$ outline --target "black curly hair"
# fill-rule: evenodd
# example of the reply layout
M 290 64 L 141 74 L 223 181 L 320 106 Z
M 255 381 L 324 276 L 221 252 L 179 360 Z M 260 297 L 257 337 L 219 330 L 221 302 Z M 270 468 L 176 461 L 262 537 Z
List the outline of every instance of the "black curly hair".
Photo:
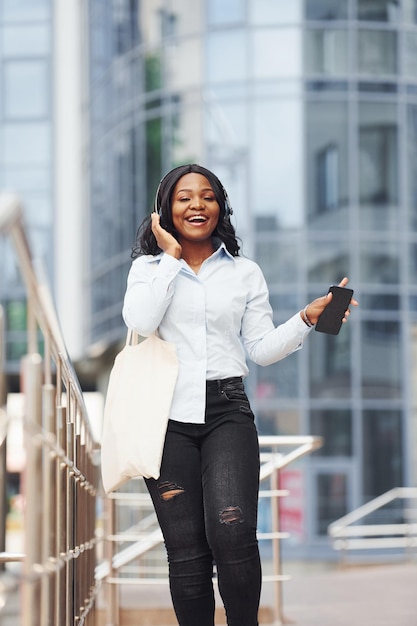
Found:
M 222 184 L 215 174 L 206 168 L 197 164 L 186 164 L 174 168 L 165 175 L 158 188 L 155 200 L 155 205 L 161 216 L 161 225 L 177 239 L 177 235 L 172 221 L 171 204 L 172 196 L 175 186 L 181 177 L 190 173 L 197 173 L 207 178 L 212 188 L 220 208 L 219 220 L 212 236 L 221 240 L 225 245 L 229 253 L 233 256 L 238 256 L 240 248 L 234 227 L 231 223 L 227 194 Z M 142 255 L 156 255 L 161 252 L 151 228 L 151 217 L 147 216 L 140 225 L 137 232 L 135 244 L 132 248 L 131 258 L 134 259 Z

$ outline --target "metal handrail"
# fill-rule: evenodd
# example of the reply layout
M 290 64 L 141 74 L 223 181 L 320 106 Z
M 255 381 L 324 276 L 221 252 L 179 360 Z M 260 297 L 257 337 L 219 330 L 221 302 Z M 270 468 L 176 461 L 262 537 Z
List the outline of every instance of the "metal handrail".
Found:
M 105 580 L 109 587 L 106 608 L 106 623 L 112 624 L 119 623 L 119 600 L 118 589 L 123 585 L 143 585 L 167 582 L 167 577 L 124 577 L 118 576 L 118 571 L 127 564 L 158 546 L 162 543 L 162 534 L 157 527 L 140 539 L 132 528 L 124 532 L 116 532 L 115 525 L 117 503 L 122 503 L 126 506 L 141 506 L 152 507 L 149 495 L 145 493 L 123 493 L 119 491 L 110 495 L 106 500 L 107 511 L 105 535 L 107 558 L 97 569 L 96 578 Z M 280 532 L 280 514 L 279 499 L 290 492 L 279 488 L 279 472 L 291 463 L 320 448 L 323 444 L 323 438 L 312 436 L 259 436 L 261 455 L 260 482 L 270 480 L 269 489 L 260 489 L 260 498 L 268 498 L 275 503 L 271 508 L 271 533 L 258 533 L 258 539 L 272 539 L 273 567 L 272 575 L 263 575 L 263 581 L 274 584 L 274 612 L 276 625 L 284 624 L 282 594 L 282 583 L 290 578 L 282 573 L 280 543 L 289 534 Z M 131 545 L 117 552 L 115 547 L 118 542 L 131 543 Z M 156 516 L 152 514 L 146 518 L 149 526 L 149 519 L 153 519 L 156 525 Z M 283 452 L 284 448 L 290 451 Z
M 21 274 L 26 288 L 28 308 L 28 326 L 27 331 L 28 353 L 23 360 L 22 373 L 25 401 L 23 424 L 25 436 L 26 466 L 24 472 L 24 554 L 2 552 L 0 556 L 2 562 L 20 561 L 21 626 L 46 626 L 50 624 L 86 626 L 96 623 L 93 609 L 99 585 L 95 577 L 97 536 L 96 531 L 96 505 L 98 485 L 97 459 L 99 446 L 94 438 L 79 382 L 69 357 L 47 285 L 35 268 L 23 223 L 23 212 L 19 199 L 11 194 L 0 194 L 0 231 L 9 236 L 15 249 Z M 38 336 L 40 331 L 44 341 L 44 356 L 39 355 Z
M 361 506 L 330 524 L 328 528 L 328 535 L 331 539 L 333 548 L 340 551 L 341 558 L 345 558 L 347 550 L 382 549 L 417 548 L 417 487 L 399 487 L 392 489 Z M 416 500 L 416 505 L 414 509 L 414 514 L 416 521 L 399 523 L 358 524 L 359 521 L 381 509 L 397 499 L 408 500 Z

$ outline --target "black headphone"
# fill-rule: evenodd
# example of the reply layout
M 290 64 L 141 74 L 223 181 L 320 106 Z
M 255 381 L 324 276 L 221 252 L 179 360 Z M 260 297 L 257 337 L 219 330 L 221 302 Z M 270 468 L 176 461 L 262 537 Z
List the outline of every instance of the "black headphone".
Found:
M 230 202 L 228 195 L 224 187 L 221 184 L 222 191 L 224 195 L 224 209 L 225 213 L 224 217 L 225 219 L 229 218 L 233 213 L 233 209 Z M 156 191 L 154 203 L 154 212 L 160 215 L 161 213 L 161 206 L 158 205 L 158 197 L 161 185 L 164 179 L 163 177 L 159 183 Z

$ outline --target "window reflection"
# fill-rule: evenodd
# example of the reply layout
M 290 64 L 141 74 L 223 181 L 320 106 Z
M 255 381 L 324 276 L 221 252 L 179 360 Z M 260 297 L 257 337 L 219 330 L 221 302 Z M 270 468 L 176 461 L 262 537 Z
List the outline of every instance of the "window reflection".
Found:
M 281 407 L 263 407 L 268 400 L 270 392 L 270 381 L 260 381 L 256 390 L 256 396 L 260 398 L 260 402 L 256 402 L 257 407 L 255 417 L 259 435 L 288 436 L 294 436 L 299 435 L 302 431 L 300 424 L 300 415 L 298 411 L 293 409 L 285 409 Z
M 359 187 L 361 210 L 360 214 L 362 227 L 373 230 L 389 230 L 396 227 L 398 220 L 398 139 L 396 109 L 392 105 L 361 104 L 359 111 L 359 158 L 358 165 Z
M 3 163 L 7 165 L 15 165 L 36 164 L 37 166 L 49 163 L 51 159 L 51 146 L 50 123 L 22 123 L 8 124 L 4 126 L 4 140 L 0 145 L 0 156 L 2 156 Z
M 1 42 L 2 47 L 1 52 L 4 57 L 10 56 L 17 57 L 25 57 L 31 55 L 47 55 L 50 51 L 50 43 L 49 28 L 45 25 L 16 25 L 14 26 L 3 26 Z
M 325 20 L 346 19 L 348 15 L 348 0 L 306 0 L 306 18 L 312 20 Z
M 399 0 L 372 0 L 371 2 L 368 0 L 357 0 L 358 19 L 361 20 L 375 21 L 390 22 L 395 22 L 399 19 L 400 11 L 400 4 Z
M 17 166 L 11 166 L 0 169 L 0 186 L 7 189 L 17 189 L 23 192 L 35 190 L 40 191 L 50 191 L 51 184 L 50 179 L 50 169 L 47 167 L 37 167 L 36 165 L 28 166 L 19 165 Z
M 324 439 L 324 446 L 315 452 L 316 456 L 330 457 L 328 456 L 349 457 L 352 455 L 352 415 L 350 410 L 346 409 L 322 409 L 311 411 L 310 424 L 310 433 L 316 436 L 322 436 Z
M 309 356 L 310 362 L 309 366 L 310 378 L 310 395 L 315 398 L 349 398 L 351 394 L 351 348 L 350 325 L 342 326 L 342 328 L 338 336 L 334 336 L 316 332 L 311 333 L 309 339 Z
M 365 294 L 361 294 L 360 301 L 360 306 L 362 311 L 366 310 L 373 311 L 396 311 L 400 310 L 400 298 L 398 294 L 391 294 L 384 292 L 383 293 Z
M 25 210 L 25 214 L 30 224 L 46 229 L 50 226 L 52 219 L 51 200 L 49 194 L 37 193 L 31 192 L 33 193 L 26 193 L 21 195 Z
M 300 181 L 300 173 L 303 168 L 303 120 L 302 103 L 294 99 L 272 99 L 268 101 L 259 101 L 253 104 L 253 138 L 251 143 L 252 175 L 252 195 L 250 199 L 252 208 L 257 217 L 265 218 L 274 216 L 278 230 L 296 227 L 302 223 L 303 217 L 303 187 L 301 182 L 289 185 L 289 181 Z M 265 158 L 266 154 L 271 157 Z
M 256 244 L 255 253 L 257 261 L 262 268 L 266 279 L 269 285 L 295 283 L 297 279 L 298 257 L 294 243 L 284 242 L 274 239 L 269 240 L 258 236 L 256 240 Z
M 51 0 L 3 0 L 0 4 L 0 17 L 2 17 L 4 21 L 35 21 L 47 19 L 50 17 L 51 7 Z
M 210 24 L 213 25 L 228 24 L 244 20 L 246 16 L 246 4 L 245 0 L 229 0 L 226 2 L 223 0 L 211 0 L 207 3 L 208 19 Z
M 250 0 L 250 23 L 258 25 L 262 24 L 267 25 L 278 23 L 286 24 L 300 21 L 302 16 L 302 0 L 291 0 L 291 3 L 286 0 Z
M 218 32 L 212 33 L 208 35 L 207 60 L 207 79 L 214 82 L 221 81 L 233 81 L 244 80 L 247 76 L 247 57 L 246 32 L 242 30 L 234 30 L 236 31 Z
M 307 196 L 309 220 L 315 228 L 326 229 L 339 229 L 347 226 L 349 216 L 348 211 L 348 193 L 349 187 L 348 170 L 347 104 L 341 103 L 310 102 L 307 109 L 307 171 L 309 192 Z
M 48 113 L 48 79 L 47 64 L 42 61 L 9 61 L 4 66 L 4 111 L 6 119 L 15 119 L 33 117 L 45 117 Z
M 417 0 L 403 0 L 403 10 L 404 22 L 417 22 Z
M 368 74 L 372 76 L 395 74 L 397 73 L 397 34 L 392 31 L 360 30 L 358 33 L 358 72 L 361 74 Z
M 401 388 L 402 382 L 400 362 L 400 324 L 395 321 L 381 321 L 373 319 L 372 321 L 363 321 L 362 326 L 361 359 L 362 369 L 362 394 L 364 398 L 385 399 L 399 399 L 401 395 Z
M 415 81 L 417 76 L 417 33 L 413 32 L 407 32 L 404 34 L 405 40 L 405 48 L 404 71 L 405 75 L 410 79 Z
M 325 472 L 316 474 L 317 486 L 318 507 L 317 512 L 317 533 L 326 537 L 328 527 L 330 523 L 343 516 L 348 512 L 348 480 L 345 473 L 336 472 L 334 473 Z
M 369 241 L 361 244 L 360 263 L 360 274 L 361 282 L 377 284 L 397 284 L 399 280 L 399 257 L 398 242 L 375 242 Z
M 202 56 L 202 42 L 200 37 L 198 38 L 188 38 L 183 40 L 176 45 L 169 48 L 166 52 L 165 60 L 166 82 L 166 86 L 175 89 L 185 89 L 191 86 L 199 86 L 201 78 Z M 186 58 L 186 63 L 183 62 Z
M 410 278 L 411 283 L 417 284 L 417 244 L 410 244 L 408 260 L 408 266 Z
M 265 79 L 277 77 L 289 77 L 300 76 L 302 71 L 302 57 L 301 53 L 302 47 L 301 30 L 292 28 L 281 28 L 279 29 L 254 29 L 252 36 L 252 49 L 253 53 L 251 63 L 253 70 L 253 75 L 258 79 Z M 276 54 L 271 54 L 271 50 L 275 50 Z
M 407 130 L 406 134 L 407 148 L 407 157 L 408 181 L 407 198 L 410 211 L 409 222 L 410 226 L 413 230 L 417 230 L 417 105 L 409 105 L 407 109 Z
M 323 29 L 311 29 L 306 32 L 305 49 L 305 65 L 306 69 L 309 74 L 322 74 L 329 76 L 344 74 L 348 73 L 348 39 L 346 30 Z
M 265 403 L 267 399 L 288 398 L 297 398 L 299 394 L 299 361 L 295 355 L 291 355 L 285 359 L 285 363 L 282 361 L 271 365 L 267 367 L 256 367 L 257 377 L 257 387 L 256 394 L 259 399 L 263 399 Z
M 401 412 L 397 410 L 365 410 L 363 414 L 363 490 L 365 500 L 369 500 L 392 489 L 403 485 L 402 464 L 402 430 L 401 426 L 402 420 Z M 394 517 L 386 522 L 394 523 L 400 521 Z
M 332 238 L 331 240 L 325 239 L 317 241 L 310 241 L 306 252 L 308 278 L 309 282 L 314 282 L 327 285 L 336 284 L 345 276 L 350 274 L 349 252 L 348 245 L 345 239 L 339 239 Z

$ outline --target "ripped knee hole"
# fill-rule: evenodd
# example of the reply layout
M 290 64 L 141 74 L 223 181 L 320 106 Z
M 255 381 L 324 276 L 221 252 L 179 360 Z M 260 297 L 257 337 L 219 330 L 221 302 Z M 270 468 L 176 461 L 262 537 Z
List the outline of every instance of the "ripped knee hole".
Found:
M 219 513 L 219 520 L 221 524 L 230 525 L 243 523 L 244 519 L 242 509 L 238 506 L 231 506 L 226 508 Z
M 159 484 L 158 483 L 158 488 L 160 497 L 164 500 L 170 500 L 181 494 L 185 492 L 184 488 L 180 487 L 180 486 L 173 482 L 165 481 Z

